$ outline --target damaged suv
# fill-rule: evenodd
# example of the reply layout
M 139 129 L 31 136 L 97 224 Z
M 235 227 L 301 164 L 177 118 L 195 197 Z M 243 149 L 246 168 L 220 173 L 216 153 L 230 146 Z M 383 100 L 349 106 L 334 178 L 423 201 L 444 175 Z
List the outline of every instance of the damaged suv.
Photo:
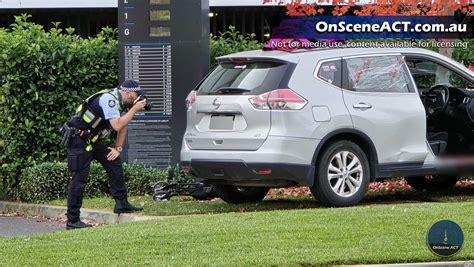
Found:
M 391 177 L 404 177 L 416 190 L 452 187 L 459 179 L 461 174 L 471 172 L 472 163 L 470 155 L 474 155 L 474 80 L 472 72 L 459 63 L 432 51 L 420 49 L 367 49 L 346 48 L 340 49 L 299 50 L 293 52 L 275 51 L 250 51 L 220 57 L 218 65 L 187 97 L 187 128 L 183 139 L 181 155 L 182 165 L 194 175 L 213 185 L 218 195 L 225 201 L 231 203 L 262 201 L 270 187 L 309 186 L 315 198 L 326 206 L 347 206 L 357 204 L 366 194 L 370 182 Z

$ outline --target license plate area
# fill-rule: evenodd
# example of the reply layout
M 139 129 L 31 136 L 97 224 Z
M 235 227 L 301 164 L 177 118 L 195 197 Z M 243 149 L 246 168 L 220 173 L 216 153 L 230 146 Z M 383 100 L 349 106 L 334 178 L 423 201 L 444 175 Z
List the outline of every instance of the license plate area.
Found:
M 209 126 L 210 131 L 211 130 L 233 130 L 234 127 L 235 115 L 212 115 L 211 118 Z

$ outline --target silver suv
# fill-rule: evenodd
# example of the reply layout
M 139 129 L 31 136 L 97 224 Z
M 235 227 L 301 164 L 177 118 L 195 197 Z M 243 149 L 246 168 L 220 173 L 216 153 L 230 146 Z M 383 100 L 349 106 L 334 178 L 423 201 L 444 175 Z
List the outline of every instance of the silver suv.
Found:
M 469 156 L 474 153 L 474 80 L 472 72 L 459 63 L 432 51 L 420 49 L 344 49 L 297 50 L 293 52 L 275 51 L 250 51 L 220 57 L 218 66 L 186 98 L 187 114 L 187 127 L 182 144 L 181 159 L 184 169 L 214 185 L 217 193 L 226 202 L 237 203 L 263 200 L 270 187 L 309 186 L 315 198 L 326 206 L 345 206 L 357 204 L 367 192 L 369 183 L 378 179 L 403 176 L 416 189 L 433 189 L 454 186 L 463 171 L 469 171 L 473 165 Z

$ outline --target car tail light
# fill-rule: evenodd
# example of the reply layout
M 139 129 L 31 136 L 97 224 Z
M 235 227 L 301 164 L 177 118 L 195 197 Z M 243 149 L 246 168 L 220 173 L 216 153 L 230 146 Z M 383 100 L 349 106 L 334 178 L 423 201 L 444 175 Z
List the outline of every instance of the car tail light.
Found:
M 266 110 L 270 109 L 268 103 L 268 98 L 270 94 L 271 93 L 265 93 L 253 97 L 249 99 L 250 103 L 257 109 Z
M 266 110 L 270 109 L 275 110 L 300 110 L 307 104 L 307 100 L 302 97 L 290 89 L 278 89 L 270 92 L 255 96 L 249 99 L 250 103 L 257 109 Z
M 185 101 L 185 102 L 187 109 L 190 109 L 194 104 L 196 100 L 196 91 L 194 90 L 190 92 L 187 97 Z
M 255 169 L 253 170 L 255 174 L 256 173 L 262 175 L 268 175 L 272 174 L 272 170 L 270 169 Z

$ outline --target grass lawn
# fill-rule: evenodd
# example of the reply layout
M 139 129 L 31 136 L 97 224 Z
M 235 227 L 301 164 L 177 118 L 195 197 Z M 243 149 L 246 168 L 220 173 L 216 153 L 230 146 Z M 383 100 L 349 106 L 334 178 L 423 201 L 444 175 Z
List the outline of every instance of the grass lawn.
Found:
M 474 201 L 467 202 L 391 204 L 379 205 L 362 205 L 355 207 L 334 209 L 328 208 L 298 209 L 174 217 L 159 221 L 151 221 L 40 235 L 27 238 L 16 238 L 0 239 L 0 265 L 120 265 L 135 264 L 160 265 L 197 265 L 201 264 L 224 265 L 264 265 L 351 264 L 437 261 L 441 259 L 431 254 L 425 243 L 427 230 L 436 220 L 449 219 L 456 221 L 463 228 L 465 236 L 465 245 L 461 252 L 448 260 L 465 260 L 474 259 Z
M 195 201 L 188 197 L 176 197 L 171 199 L 171 201 L 159 202 L 153 201 L 151 196 L 138 196 L 130 198 L 130 202 L 136 205 L 144 205 L 144 215 L 160 216 L 202 214 L 216 214 L 216 213 L 264 211 L 295 209 L 321 208 L 311 197 L 303 198 L 287 198 L 267 199 L 263 202 L 242 204 L 235 205 L 226 203 L 222 201 Z M 431 193 L 411 191 L 379 192 L 370 192 L 366 197 L 359 205 L 364 206 L 388 203 L 397 204 L 411 202 L 474 202 L 474 197 L 473 190 L 468 188 L 454 188 L 449 191 L 441 193 Z M 112 210 L 115 201 L 110 197 L 103 197 L 105 198 L 84 199 L 83 208 L 89 208 Z M 57 200 L 46 204 L 53 205 L 65 206 L 67 200 Z

